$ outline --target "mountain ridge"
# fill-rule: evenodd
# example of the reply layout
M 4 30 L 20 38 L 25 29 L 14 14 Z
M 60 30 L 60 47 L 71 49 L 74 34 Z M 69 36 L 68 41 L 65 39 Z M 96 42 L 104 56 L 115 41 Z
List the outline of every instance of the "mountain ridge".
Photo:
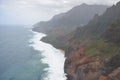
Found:
M 90 19 L 92 19 L 92 18 L 96 13 L 101 14 L 105 11 L 108 6 L 102 5 L 93 5 L 81 4 L 81 5 L 74 7 L 68 11 L 64 13 L 59 14 L 52 17 L 54 18 L 50 19 L 52 20 L 39 22 L 34 25 L 35 27 L 32 29 L 39 32 L 43 32 L 45 33 L 51 29 L 55 27 L 68 27 L 70 28 L 74 26 L 74 27 L 83 25 L 87 24 Z
M 66 53 L 65 54 L 67 58 L 66 57 L 65 63 L 64 70 L 66 74 L 67 80 L 120 80 L 120 75 L 119 77 L 120 71 L 120 36 L 119 38 L 120 32 L 120 2 L 117 3 L 117 4 L 110 7 L 101 15 L 97 14 L 95 14 L 93 18 L 85 25 L 81 27 L 80 25 L 75 27 L 75 30 L 71 30 L 71 32 L 65 34 L 64 31 L 62 32 L 63 29 L 53 28 L 54 29 L 50 31 L 53 33 L 51 33 L 46 37 L 41 40 L 48 43 L 49 43 L 58 48 L 65 50 Z M 86 4 L 85 4 L 81 6 L 86 6 Z M 69 30 L 68 26 L 67 29 L 68 30 Z M 75 16 L 72 17 L 76 18 Z M 82 14 L 85 15 L 87 14 Z
M 63 40 L 59 38 L 63 38 L 66 35 L 70 33 L 76 29 L 77 27 L 82 26 L 88 23 L 91 18 L 92 20 L 92 18 L 96 13 L 98 14 L 102 14 L 106 9 L 107 7 L 108 9 L 108 6 L 100 5 L 93 5 L 81 4 L 81 5 L 74 7 L 70 10 L 68 12 L 56 15 L 52 18 L 54 20 L 47 21 L 47 25 L 46 26 L 46 22 L 42 22 L 41 27 L 38 23 L 37 27 L 33 28 L 34 31 L 42 32 L 47 34 L 47 37 L 45 37 L 41 40 L 48 43 L 53 44 L 53 46 L 57 48 L 62 48 L 62 49 L 66 48 L 61 44 L 64 44 L 64 40 Z M 46 28 L 47 26 L 47 30 Z
M 64 67 L 66 75 L 68 79 L 66 80 L 120 80 L 120 75 L 119 77 L 120 71 L 120 32 L 120 2 L 117 3 L 117 4 L 107 9 L 103 15 L 95 15 L 95 16 L 88 24 L 83 27 L 81 27 L 77 28 L 74 32 L 67 36 L 67 40 L 65 42 L 69 44 L 71 44 L 67 46 L 66 52 L 67 56 L 65 63 L 65 67 Z

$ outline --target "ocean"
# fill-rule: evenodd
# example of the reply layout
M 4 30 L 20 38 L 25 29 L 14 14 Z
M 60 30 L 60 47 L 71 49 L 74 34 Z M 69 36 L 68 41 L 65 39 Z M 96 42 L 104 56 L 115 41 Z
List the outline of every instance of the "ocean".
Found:
M 51 45 L 47 43 L 45 43 L 39 40 L 46 36 L 45 34 L 41 33 L 33 32 L 30 27 L 22 26 L 0 26 L 0 80 L 66 80 L 65 74 L 64 71 L 64 64 L 65 58 L 63 52 L 55 48 Z

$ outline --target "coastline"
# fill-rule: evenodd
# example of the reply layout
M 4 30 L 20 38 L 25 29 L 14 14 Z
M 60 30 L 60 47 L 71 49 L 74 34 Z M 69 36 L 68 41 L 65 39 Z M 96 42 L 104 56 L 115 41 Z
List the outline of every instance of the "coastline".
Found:
M 59 50 L 65 55 L 65 50 L 57 47 L 54 47 L 56 46 L 48 42 L 46 42 L 43 40 L 41 39 L 46 38 L 47 38 L 47 34 L 42 33 L 42 34 L 46 35 L 41 38 L 40 37 L 40 41 L 43 41 L 45 43 L 51 44 L 52 46 Z M 36 33 L 41 33 L 39 32 L 34 30 L 30 30 L 31 32 Z
M 65 55 L 65 51 L 63 49 L 59 49 L 61 52 L 62 53 Z
M 79 25 L 74 31 L 67 35 L 60 35 L 62 32 L 63 34 L 62 29 L 59 33 L 56 28 L 55 26 L 51 31 L 50 29 L 47 37 L 42 38 L 42 41 L 53 45 L 56 49 L 57 48 L 63 53 L 64 50 L 65 52 L 67 57 L 64 63 L 64 71 L 66 74 L 67 80 L 120 80 L 120 75 L 119 77 L 120 71 L 120 48 L 120 44 L 119 46 L 120 40 L 119 34 L 120 28 L 120 14 L 119 10 L 120 6 L 120 2 L 117 3 L 117 4 L 110 7 L 106 9 L 103 13 L 104 14 L 99 15 L 95 13 L 92 19 L 87 23 L 81 27 Z M 36 31 L 39 31 L 40 24 L 38 27 Z M 66 27 L 66 29 L 68 32 L 70 28 Z M 69 19 L 66 20 L 64 20 L 69 22 Z M 48 26 L 48 30 L 50 26 L 51 25 Z M 61 22 L 60 25 L 63 25 Z M 50 35 L 50 31 L 52 32 Z M 42 28 L 46 29 L 43 27 L 42 27 Z M 58 35 L 56 34 L 57 32 L 58 34 Z M 60 58 L 59 56 L 58 59 Z
M 35 33 L 35 35 L 33 41 L 34 45 L 31 46 L 33 46 L 35 50 L 42 52 L 41 55 L 44 57 L 41 59 L 42 63 L 49 65 L 47 66 L 49 67 L 44 70 L 48 72 L 46 74 L 47 76 L 43 79 L 52 80 L 66 80 L 66 75 L 65 77 L 66 73 L 65 75 L 64 70 L 65 56 L 63 52 L 64 52 L 64 51 L 60 49 L 56 49 L 55 47 L 48 43 L 46 43 L 43 41 L 40 40 L 47 35 L 44 34 L 39 32 L 33 31 L 31 32 Z M 43 35 L 41 38 L 39 34 L 43 34 Z

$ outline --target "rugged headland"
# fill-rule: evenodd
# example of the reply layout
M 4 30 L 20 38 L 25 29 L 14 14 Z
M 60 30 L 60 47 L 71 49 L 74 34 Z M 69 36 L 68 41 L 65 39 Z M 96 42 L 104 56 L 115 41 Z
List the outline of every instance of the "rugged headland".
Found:
M 65 50 L 66 54 L 66 58 L 67 56 L 65 63 L 64 70 L 67 75 L 67 80 L 120 80 L 120 2 L 116 3 L 118 4 L 112 6 L 108 8 L 107 7 L 100 5 L 98 6 L 100 7 L 102 6 L 102 14 L 101 12 L 95 13 L 93 15 L 95 16 L 87 16 L 92 14 L 89 11 L 85 11 L 93 5 L 82 4 L 82 5 L 79 6 L 80 11 L 78 11 L 78 6 L 76 9 L 76 7 L 66 13 L 56 16 L 53 19 L 53 21 L 58 21 L 54 23 L 59 23 L 60 25 L 57 24 L 57 28 L 55 25 L 54 27 L 52 26 L 48 28 L 43 32 L 48 33 L 49 33 L 47 37 L 43 38 L 43 41 L 50 43 L 56 47 L 57 48 L 59 48 Z M 45 25 L 46 25 L 44 21 L 44 25 L 41 23 L 37 24 L 37 28 L 36 26 L 33 30 L 38 31 L 40 32 L 42 29 L 40 31 L 40 27 Z M 84 14 L 82 16 L 83 18 L 81 19 L 81 11 L 82 9 L 82 13 L 86 13 L 87 12 L 88 14 Z M 95 8 L 91 8 L 94 10 L 91 12 L 97 12 Z M 88 20 L 88 22 L 85 17 L 85 16 L 90 17 Z M 49 23 L 51 25 L 50 21 L 48 21 L 47 24 Z M 74 24 L 70 22 L 73 20 Z M 84 20 L 85 20 L 85 22 L 83 21 L 83 22 L 79 20 Z M 83 8 L 87 6 L 88 6 L 87 9 L 85 8 Z M 61 19 L 64 22 L 60 22 Z M 95 6 L 93 7 L 97 6 L 98 5 L 94 5 Z M 64 25 L 61 24 L 64 23 Z M 81 6 L 82 6 L 82 8 L 80 7 Z M 77 18 L 76 16 L 77 13 Z M 69 26 L 68 24 L 69 22 Z

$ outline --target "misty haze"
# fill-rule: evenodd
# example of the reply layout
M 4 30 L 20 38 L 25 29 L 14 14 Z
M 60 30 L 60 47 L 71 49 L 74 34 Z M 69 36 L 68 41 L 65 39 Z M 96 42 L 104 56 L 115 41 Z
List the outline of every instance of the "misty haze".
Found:
M 120 1 L 118 0 L 60 0 L 0 0 L 0 80 L 120 80 Z

